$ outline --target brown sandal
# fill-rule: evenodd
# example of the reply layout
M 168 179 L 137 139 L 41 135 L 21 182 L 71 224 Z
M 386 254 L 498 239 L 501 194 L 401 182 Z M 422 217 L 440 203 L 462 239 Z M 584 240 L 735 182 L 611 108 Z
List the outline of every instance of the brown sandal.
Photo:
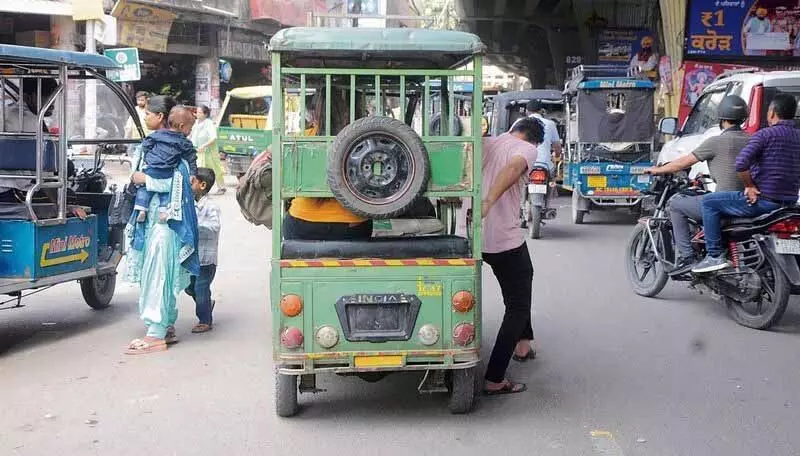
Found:
M 207 324 L 199 323 L 192 328 L 191 332 L 196 334 L 203 333 L 210 331 L 213 329 L 213 325 Z
M 128 355 L 139 355 L 167 351 L 167 345 L 164 340 L 156 341 L 148 341 L 144 339 L 134 339 L 129 344 L 125 353 Z

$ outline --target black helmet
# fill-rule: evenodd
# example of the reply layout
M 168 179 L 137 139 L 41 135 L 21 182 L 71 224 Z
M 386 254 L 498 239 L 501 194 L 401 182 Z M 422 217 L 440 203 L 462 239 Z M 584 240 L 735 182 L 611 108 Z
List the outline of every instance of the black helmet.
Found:
M 720 120 L 728 120 L 728 121 L 741 123 L 748 118 L 748 108 L 745 100 L 738 96 L 734 95 L 725 96 L 718 107 L 718 116 Z

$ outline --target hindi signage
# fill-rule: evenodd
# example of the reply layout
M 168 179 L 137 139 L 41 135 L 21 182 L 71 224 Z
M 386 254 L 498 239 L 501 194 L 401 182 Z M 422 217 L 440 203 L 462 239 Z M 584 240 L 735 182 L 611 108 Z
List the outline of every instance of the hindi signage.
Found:
M 800 56 L 800 3 L 796 0 L 691 0 L 688 10 L 686 53 L 691 56 L 728 56 L 735 57 L 744 55 L 751 56 Z

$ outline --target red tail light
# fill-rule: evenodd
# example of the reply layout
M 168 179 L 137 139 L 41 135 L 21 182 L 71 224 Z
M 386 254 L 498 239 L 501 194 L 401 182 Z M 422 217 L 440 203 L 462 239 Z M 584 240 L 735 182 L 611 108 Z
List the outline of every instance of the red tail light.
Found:
M 762 109 L 764 93 L 764 89 L 763 85 L 757 85 L 753 90 L 750 97 L 749 106 L 750 111 L 748 119 L 744 127 L 745 131 L 752 135 L 759 130 L 761 123 Z
M 780 221 L 770 226 L 768 229 L 769 232 L 774 233 L 781 238 L 787 238 L 791 236 L 791 235 L 800 234 L 800 218 L 792 218 Z
M 281 332 L 280 337 L 281 343 L 285 348 L 290 349 L 295 349 L 301 347 L 303 344 L 304 338 L 303 334 L 299 328 L 293 327 L 287 327 Z
M 539 169 L 534 169 L 530 174 L 530 179 L 531 183 L 538 184 L 544 184 L 547 182 L 548 174 L 545 170 Z
M 461 323 L 454 328 L 452 333 L 453 339 L 456 344 L 460 346 L 466 346 L 470 344 L 474 341 L 475 337 L 475 328 L 473 324 L 469 323 Z

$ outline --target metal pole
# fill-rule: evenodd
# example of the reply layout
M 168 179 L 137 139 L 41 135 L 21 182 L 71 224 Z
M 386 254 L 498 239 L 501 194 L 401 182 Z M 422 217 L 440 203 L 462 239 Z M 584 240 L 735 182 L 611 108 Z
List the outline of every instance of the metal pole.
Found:
M 96 80 L 92 79 L 86 79 L 85 84 L 84 139 L 93 139 L 96 137 L 97 117 L 97 103 Z M 88 20 L 86 23 L 86 42 L 85 53 L 90 54 L 94 54 L 97 52 L 95 38 L 95 20 Z M 95 146 L 87 146 L 89 152 L 94 152 L 96 148 Z

